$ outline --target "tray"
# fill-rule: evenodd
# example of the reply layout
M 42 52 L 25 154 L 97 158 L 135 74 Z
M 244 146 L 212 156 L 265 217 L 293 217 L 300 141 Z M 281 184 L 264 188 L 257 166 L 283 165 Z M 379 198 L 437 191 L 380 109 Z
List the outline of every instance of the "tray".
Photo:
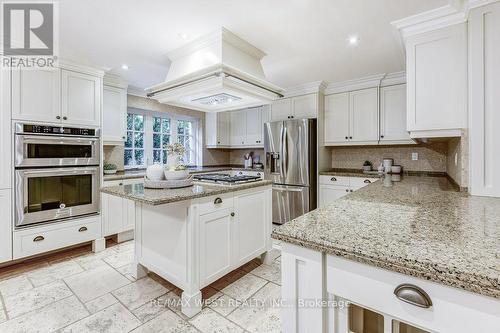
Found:
M 188 187 L 193 185 L 193 177 L 191 174 L 187 179 L 179 180 L 165 180 L 155 181 L 149 180 L 146 176 L 144 179 L 144 186 L 145 188 L 154 189 L 168 189 L 181 188 Z

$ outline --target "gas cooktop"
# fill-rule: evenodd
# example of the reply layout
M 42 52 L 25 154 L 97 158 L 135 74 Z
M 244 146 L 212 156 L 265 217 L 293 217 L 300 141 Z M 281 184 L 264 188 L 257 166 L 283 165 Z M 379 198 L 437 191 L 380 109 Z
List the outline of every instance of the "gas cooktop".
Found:
M 221 184 L 237 184 L 253 182 L 261 180 L 260 176 L 250 176 L 244 175 L 232 176 L 228 174 L 204 174 L 200 175 L 196 175 L 193 177 L 195 181 L 214 183 Z

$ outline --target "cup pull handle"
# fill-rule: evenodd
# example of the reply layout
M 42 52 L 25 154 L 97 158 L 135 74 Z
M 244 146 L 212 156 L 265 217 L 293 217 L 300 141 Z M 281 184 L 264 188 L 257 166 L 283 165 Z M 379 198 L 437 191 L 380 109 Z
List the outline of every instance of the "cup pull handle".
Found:
M 33 242 L 39 242 L 44 240 L 44 237 L 42 236 L 36 236 L 33 240 Z
M 371 182 L 371 181 L 367 179 L 363 181 L 365 182 L 363 183 L 370 184 Z
M 222 203 L 222 199 L 218 197 L 214 200 L 214 204 L 221 204 Z
M 334 176 L 333 178 L 332 176 L 331 181 L 337 181 L 337 180 Z
M 81 229 L 80 227 L 78 231 L 80 232 L 84 232 L 88 230 L 88 228 L 86 227 L 81 227 Z
M 417 286 L 410 284 L 401 284 L 395 288 L 394 293 L 398 299 L 409 304 L 415 305 L 415 306 L 423 308 L 428 308 L 432 306 L 432 302 L 428 294 L 422 289 Z

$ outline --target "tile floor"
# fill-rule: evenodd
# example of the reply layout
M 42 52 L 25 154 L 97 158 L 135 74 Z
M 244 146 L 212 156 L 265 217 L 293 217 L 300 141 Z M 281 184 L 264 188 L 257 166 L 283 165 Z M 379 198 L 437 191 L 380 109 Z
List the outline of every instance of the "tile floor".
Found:
M 280 332 L 279 308 L 271 305 L 272 301 L 280 298 L 280 250 L 274 249 L 272 253 L 274 260 L 271 265 L 265 265 L 256 259 L 225 276 L 202 291 L 205 304 L 202 312 L 192 318 L 185 317 L 180 311 L 179 303 L 181 290 L 154 274 L 136 281 L 131 274 L 134 246 L 133 242 L 117 244 L 110 242 L 106 251 L 95 254 L 86 246 L 62 252 L 0 269 L 0 333 L 31 332 L 56 332 L 60 333 L 77 332 L 123 333 L 128 332 L 199 332 L 216 333 L 233 332 Z

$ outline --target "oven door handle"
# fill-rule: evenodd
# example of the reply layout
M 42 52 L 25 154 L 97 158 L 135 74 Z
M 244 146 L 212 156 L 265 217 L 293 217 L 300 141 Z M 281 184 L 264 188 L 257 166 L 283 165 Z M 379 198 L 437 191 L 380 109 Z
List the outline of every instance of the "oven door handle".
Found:
M 22 142 L 26 144 L 27 143 L 38 143 L 53 142 L 80 145 L 91 143 L 91 144 L 97 142 L 100 138 L 92 137 L 74 137 L 52 136 L 45 136 L 27 135 L 23 135 L 19 137 L 22 138 Z
M 78 167 L 80 168 L 61 168 L 46 170 L 48 169 L 43 169 L 37 170 L 39 169 L 27 170 L 18 170 L 17 172 L 21 173 L 24 175 L 44 175 L 42 174 L 51 175 L 62 175 L 60 174 L 69 175 L 73 174 L 75 175 L 82 174 L 86 174 L 98 172 L 99 168 L 97 167 L 86 167 L 82 168 Z

